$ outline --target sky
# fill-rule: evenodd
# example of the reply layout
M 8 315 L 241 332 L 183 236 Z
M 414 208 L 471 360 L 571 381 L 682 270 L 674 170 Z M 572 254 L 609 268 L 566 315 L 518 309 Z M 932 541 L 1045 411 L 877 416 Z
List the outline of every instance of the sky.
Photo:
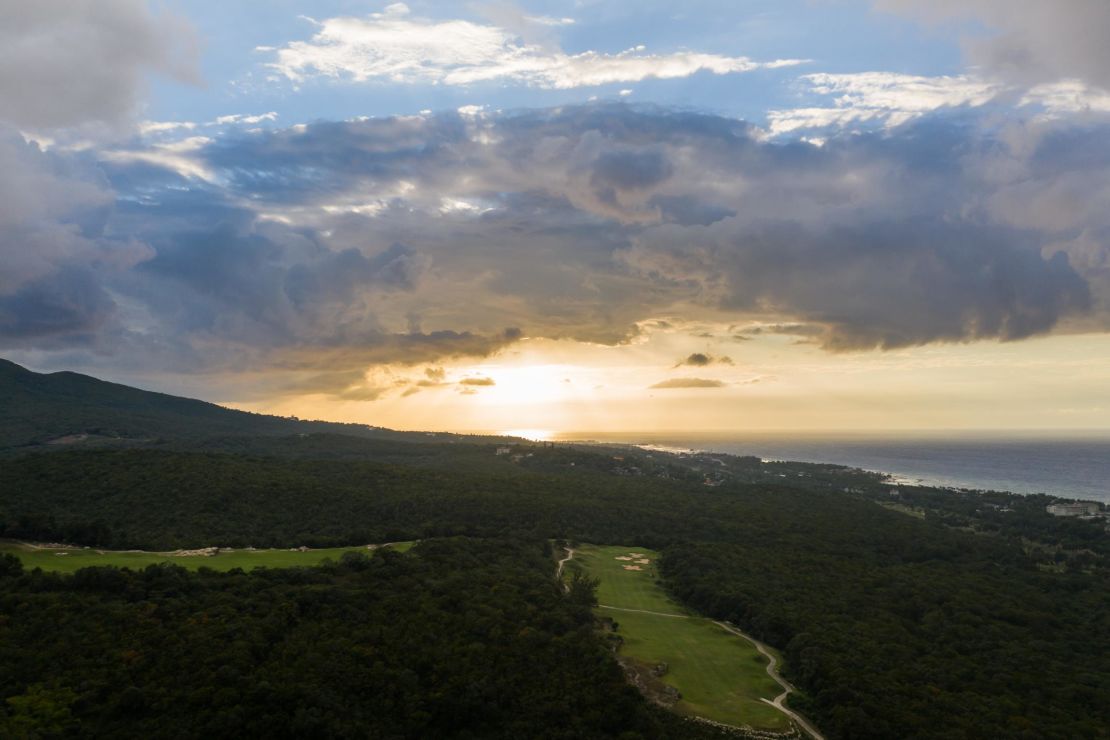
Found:
M 1103 0 L 817 0 L 474 2 L 0 0 L 0 355 L 38 371 L 76 370 L 114 381 L 258 411 L 409 429 L 554 432 L 1110 429 L 1110 5 Z

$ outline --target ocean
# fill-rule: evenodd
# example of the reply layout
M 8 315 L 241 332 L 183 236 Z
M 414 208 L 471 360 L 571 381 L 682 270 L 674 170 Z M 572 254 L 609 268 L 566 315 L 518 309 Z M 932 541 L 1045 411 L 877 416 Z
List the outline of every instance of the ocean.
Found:
M 872 434 L 799 435 L 785 434 L 614 434 L 562 434 L 557 439 L 650 445 L 677 450 L 700 450 L 756 456 L 764 459 L 835 463 L 890 474 L 901 483 L 1012 491 L 1018 493 L 1046 493 L 1062 497 L 1110 502 L 1110 434 L 1072 433 L 1055 435 L 966 433 L 878 435 Z

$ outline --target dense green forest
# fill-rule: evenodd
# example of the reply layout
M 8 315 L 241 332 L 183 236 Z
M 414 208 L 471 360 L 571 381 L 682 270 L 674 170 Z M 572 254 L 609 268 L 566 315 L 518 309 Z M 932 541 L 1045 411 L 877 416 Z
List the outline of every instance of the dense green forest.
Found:
M 175 566 L 151 566 L 139 572 L 109 568 L 87 568 L 70 577 L 24 572 L 10 556 L 0 564 L 0 689 L 6 700 L 0 714 L 0 737 L 261 737 L 464 738 L 709 737 L 719 734 L 651 707 L 630 687 L 594 632 L 588 605 L 565 597 L 551 576 L 549 553 L 529 542 L 455 539 L 425 542 L 406 555 L 385 551 L 373 557 L 351 552 L 335 565 L 318 568 L 192 574 Z
M 680 545 L 668 549 L 661 564 L 667 584 L 680 599 L 711 616 L 731 621 L 783 650 L 791 677 L 807 690 L 808 699 L 795 703 L 832 736 L 857 738 L 996 737 L 1023 738 L 1095 738 L 1110 735 L 1110 583 L 1084 574 L 1050 575 L 1027 568 L 1019 560 L 988 548 L 965 548 L 955 539 L 949 551 L 921 549 L 922 542 L 885 550 L 866 544 L 831 548 L 756 538 L 746 542 Z
M 1022 543 L 1026 550 L 1045 565 L 1057 569 L 1088 570 L 1094 568 L 1106 568 L 1110 559 L 1110 538 L 1105 521 L 1066 517 L 1046 516 L 1046 506 L 1058 499 L 1044 494 L 1023 495 L 1006 492 L 941 489 L 926 487 L 904 487 L 897 490 L 897 499 L 892 499 L 886 490 L 876 490 L 874 499 L 888 502 L 896 500 L 900 506 L 908 506 L 922 513 L 925 517 L 952 527 Z
M 730 620 L 784 652 L 784 672 L 802 691 L 791 700 L 830 738 L 1110 738 L 1110 541 L 1102 521 L 1059 520 L 1043 512 L 1051 498 L 902 487 L 895 495 L 880 476 L 841 468 L 709 455 L 675 456 L 620 448 L 511 442 L 504 455 L 482 439 L 345 436 L 334 431 L 255 434 L 220 429 L 128 445 L 24 445 L 0 458 L 0 537 L 116 548 L 335 546 L 422 539 L 413 554 L 354 559 L 324 568 L 220 574 L 159 567 L 137 572 L 93 568 L 69 577 L 25 571 L 6 559 L 0 584 L 0 705 L 7 735 L 428 737 L 690 737 L 720 732 L 658 712 L 623 684 L 616 663 L 593 631 L 580 589 L 568 599 L 553 582 L 552 538 L 660 549 L 664 584 L 680 601 L 710 616 Z M 58 402 L 52 429 L 77 428 Z M 9 412 L 10 430 L 24 423 Z M 98 408 L 91 400 L 75 418 Z
M 779 486 L 735 484 L 709 487 L 671 478 L 635 478 L 571 469 L 561 474 L 491 464 L 486 474 L 343 460 L 280 459 L 226 454 L 129 450 L 27 455 L 0 466 L 6 535 L 66 539 L 119 547 L 165 548 L 194 544 L 275 546 L 338 544 L 461 535 L 545 541 L 549 536 L 663 548 L 666 584 L 678 598 L 709 615 L 731 620 L 785 651 L 787 673 L 808 695 L 799 703 L 831 737 L 984 737 L 998 731 L 1013 737 L 1100 737 L 1110 728 L 1110 586 L 1105 568 L 1045 572 L 1018 539 L 976 533 L 883 508 L 861 495 Z

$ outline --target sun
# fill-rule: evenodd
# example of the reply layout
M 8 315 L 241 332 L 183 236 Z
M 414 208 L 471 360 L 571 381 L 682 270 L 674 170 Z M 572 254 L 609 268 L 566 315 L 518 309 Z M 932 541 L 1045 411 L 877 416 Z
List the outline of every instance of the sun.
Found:
M 501 430 L 497 433 L 504 436 L 517 437 L 533 441 L 540 442 L 550 441 L 555 437 L 556 433 L 554 430 L 533 428 L 534 429 L 511 429 Z
M 483 404 L 523 407 L 555 403 L 567 400 L 575 395 L 574 388 L 569 376 L 570 368 L 563 365 L 523 365 L 521 366 L 502 366 L 483 369 L 482 374 L 493 381 L 493 385 L 483 391 L 481 395 Z
M 475 388 L 475 392 L 466 396 L 473 427 L 536 441 L 553 441 L 560 432 L 578 428 L 587 421 L 582 418 L 583 409 L 591 406 L 596 394 L 590 376 L 582 377 L 582 368 L 574 365 L 537 363 L 514 365 L 487 365 L 467 369 L 467 376 L 488 378 L 492 383 Z

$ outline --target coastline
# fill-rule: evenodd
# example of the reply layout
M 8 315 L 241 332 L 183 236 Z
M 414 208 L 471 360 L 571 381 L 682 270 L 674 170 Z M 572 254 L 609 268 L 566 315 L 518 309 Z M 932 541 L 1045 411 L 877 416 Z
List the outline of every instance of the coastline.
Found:
M 764 462 L 797 462 L 834 464 L 885 475 L 892 485 L 907 485 L 967 491 L 1003 491 L 1023 495 L 1043 494 L 1069 500 L 1089 500 L 1110 504 L 1110 439 L 1103 434 L 1054 438 L 1019 435 L 993 437 L 986 435 L 899 437 L 856 434 L 830 435 L 738 435 L 591 434 L 567 434 L 559 435 L 557 441 L 605 444 L 626 444 L 646 450 L 672 454 L 724 454 L 759 457 Z

